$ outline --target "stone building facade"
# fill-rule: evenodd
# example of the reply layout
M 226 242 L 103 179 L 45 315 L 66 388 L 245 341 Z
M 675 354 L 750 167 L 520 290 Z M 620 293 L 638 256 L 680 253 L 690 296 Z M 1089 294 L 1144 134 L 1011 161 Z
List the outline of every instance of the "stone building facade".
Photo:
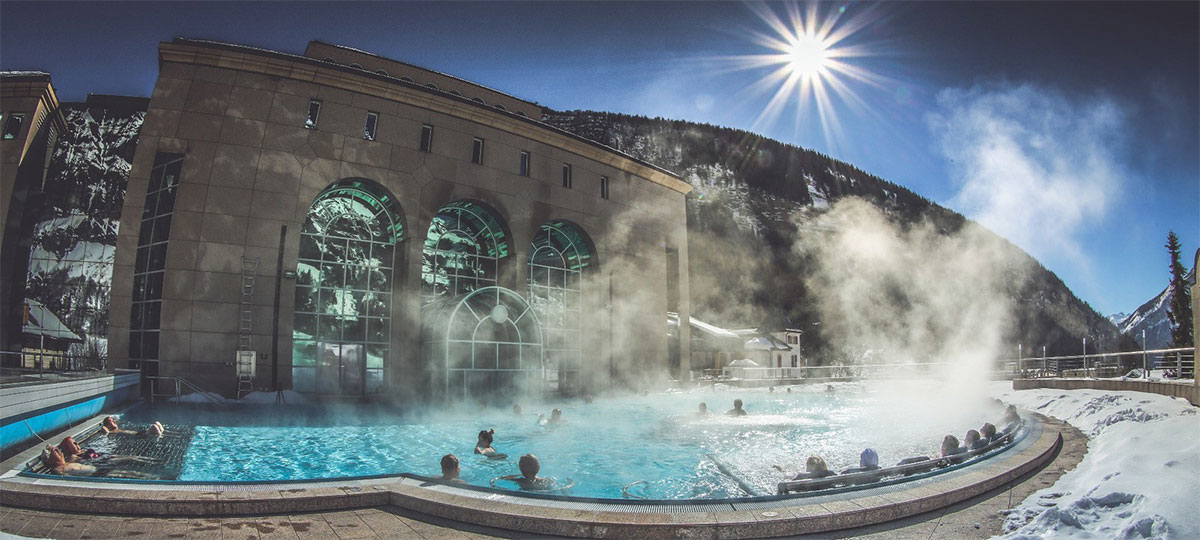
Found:
M 160 69 L 134 157 L 118 233 L 109 329 L 110 365 L 138 367 L 148 376 L 182 376 L 203 389 L 234 395 L 239 389 L 235 363 L 239 348 L 254 351 L 255 376 L 243 389 L 291 388 L 320 395 L 470 396 L 520 385 L 531 391 L 593 392 L 616 386 L 638 387 L 662 382 L 668 375 L 665 311 L 689 315 L 685 196 L 691 187 L 667 171 L 539 122 L 542 107 L 461 79 L 349 48 L 312 41 L 303 56 L 209 41 L 179 39 L 159 46 Z

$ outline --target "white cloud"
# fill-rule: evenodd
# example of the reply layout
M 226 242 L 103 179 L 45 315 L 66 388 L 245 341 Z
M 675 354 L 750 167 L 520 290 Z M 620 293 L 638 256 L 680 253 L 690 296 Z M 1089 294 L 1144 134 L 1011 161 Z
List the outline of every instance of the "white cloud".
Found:
M 1103 219 L 1120 194 L 1126 175 L 1118 153 L 1124 141 L 1124 113 L 1113 101 L 1101 98 L 1072 100 L 1058 92 L 1027 84 L 943 90 L 938 96 L 938 109 L 927 118 L 959 190 L 947 204 L 1029 251 L 1039 260 L 1055 259 L 1084 267 L 1089 262 L 1080 245 L 1080 236 Z

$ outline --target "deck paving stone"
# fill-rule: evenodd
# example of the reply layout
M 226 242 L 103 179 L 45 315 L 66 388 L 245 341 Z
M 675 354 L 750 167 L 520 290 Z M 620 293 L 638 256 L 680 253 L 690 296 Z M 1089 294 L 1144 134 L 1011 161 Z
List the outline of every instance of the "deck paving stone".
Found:
M 220 525 L 220 538 L 223 540 L 258 540 L 259 537 L 255 519 L 251 518 L 226 518 L 221 520 Z
M 58 515 L 38 515 L 27 521 L 19 532 L 21 536 L 36 538 L 48 538 L 52 530 L 58 525 L 60 518 Z
M 322 516 L 340 538 L 347 540 L 376 536 L 376 533 L 353 511 L 337 511 L 339 512 L 324 513 Z
M 58 523 L 48 536 L 55 539 L 74 540 L 79 538 L 83 534 L 87 527 L 91 518 L 84 517 L 79 515 L 65 515 Z

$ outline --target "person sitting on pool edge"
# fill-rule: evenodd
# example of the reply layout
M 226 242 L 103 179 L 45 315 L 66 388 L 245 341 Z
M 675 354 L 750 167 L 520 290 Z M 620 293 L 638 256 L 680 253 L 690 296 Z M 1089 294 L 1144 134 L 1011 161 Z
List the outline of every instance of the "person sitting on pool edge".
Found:
M 463 481 L 459 477 L 461 471 L 460 467 L 460 463 L 457 457 L 453 454 L 447 454 L 442 457 L 440 462 L 442 473 L 441 480 L 448 482 L 455 482 L 462 483 Z
M 473 453 L 483 455 L 491 459 L 502 459 L 508 456 L 498 452 L 491 446 L 494 439 L 494 428 L 489 430 L 479 431 L 477 439 L 477 444 Z
M 519 465 L 520 475 L 508 475 L 501 478 L 516 482 L 522 490 L 535 491 L 544 491 L 553 489 L 556 482 L 554 478 L 544 477 L 538 477 L 537 475 L 540 470 L 540 464 L 536 456 L 532 454 L 522 455 L 519 461 Z
M 866 448 L 860 455 L 860 467 L 848 469 L 842 472 L 842 474 L 847 474 L 870 471 L 879 469 L 877 452 L 870 448 Z
M 743 408 L 743 403 L 741 399 L 734 399 L 734 408 L 724 413 L 728 416 L 744 416 L 748 414 Z

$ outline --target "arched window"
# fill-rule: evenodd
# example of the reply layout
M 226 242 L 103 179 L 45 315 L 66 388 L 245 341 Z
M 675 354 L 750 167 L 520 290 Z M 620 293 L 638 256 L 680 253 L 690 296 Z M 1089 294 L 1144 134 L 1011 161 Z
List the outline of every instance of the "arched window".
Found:
M 496 284 L 497 264 L 498 260 L 508 255 L 509 248 L 506 230 L 496 212 L 479 202 L 467 200 L 460 200 L 448 204 L 440 209 L 431 222 L 423 249 L 422 280 L 422 303 L 426 304 L 440 297 L 455 297 L 467 294 L 478 289 Z
M 593 245 L 587 235 L 577 224 L 564 220 L 555 220 L 542 225 L 534 236 L 529 263 L 529 300 L 542 325 L 548 370 L 556 370 L 560 393 L 573 393 L 579 390 L 582 363 L 581 348 L 582 277 L 584 271 L 595 266 Z
M 326 394 L 361 394 L 379 392 L 382 386 L 389 353 L 389 338 L 395 245 L 403 240 L 405 233 L 403 215 L 395 198 L 377 183 L 364 179 L 345 179 L 330 186 L 313 201 L 301 232 L 295 295 L 293 336 L 293 388 L 298 391 Z
M 507 399 L 541 391 L 544 372 L 541 330 L 535 313 L 520 295 L 506 288 L 493 286 L 481 288 L 461 297 L 442 297 L 422 307 L 422 324 L 424 371 L 432 394 L 454 399 L 498 395 Z

